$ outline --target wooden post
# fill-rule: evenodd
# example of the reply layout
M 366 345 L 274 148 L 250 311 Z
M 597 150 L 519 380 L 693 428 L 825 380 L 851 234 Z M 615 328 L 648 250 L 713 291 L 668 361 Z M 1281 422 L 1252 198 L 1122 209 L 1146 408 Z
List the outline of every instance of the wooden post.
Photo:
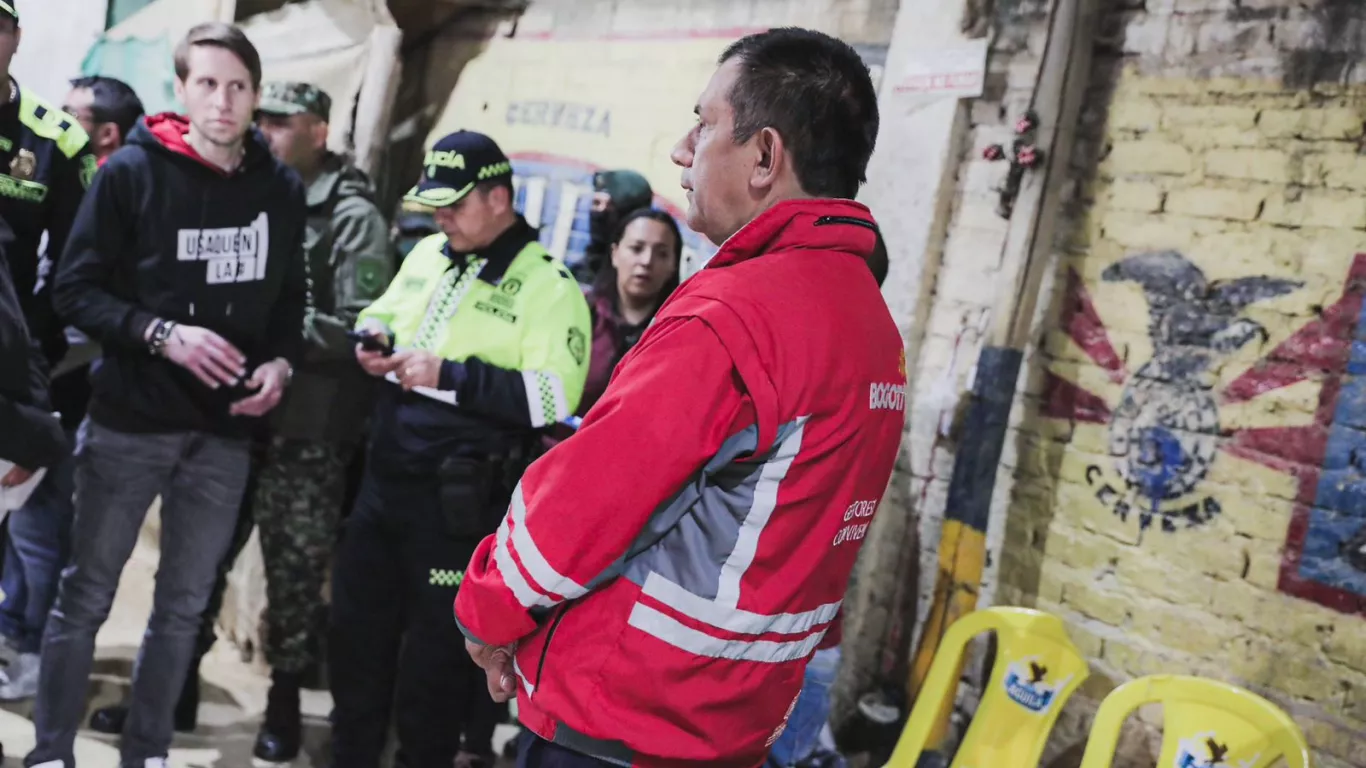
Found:
M 1011 407 L 1043 276 L 1050 263 L 1053 237 L 1082 100 L 1090 78 L 1090 55 L 1098 0 L 1055 0 L 1050 17 L 1049 39 L 1036 83 L 1032 107 L 1040 122 L 1037 131 L 1038 145 L 1045 153 L 1042 166 L 1025 174 L 1008 228 L 992 322 L 976 368 L 973 390 L 950 484 L 938 560 L 938 574 L 933 600 L 913 663 L 907 691 L 912 701 L 923 685 L 944 633 L 956 620 L 975 610 L 984 566 L 987 524 Z M 952 702 L 948 702 L 938 714 L 929 749 L 945 749 Z
M 400 52 L 403 32 L 393 25 L 379 25 L 371 32 L 364 80 L 358 98 L 353 136 L 355 164 L 362 170 L 373 175 L 388 145 L 388 135 L 401 74 Z

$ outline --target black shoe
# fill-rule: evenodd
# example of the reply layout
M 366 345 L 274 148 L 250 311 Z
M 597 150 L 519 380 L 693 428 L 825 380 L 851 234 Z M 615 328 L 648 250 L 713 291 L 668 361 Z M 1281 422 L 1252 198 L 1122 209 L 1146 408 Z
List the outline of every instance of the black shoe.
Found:
M 301 747 L 299 735 L 295 734 L 292 740 L 271 732 L 265 725 L 258 733 L 253 750 L 254 758 L 270 763 L 288 763 L 292 761 L 298 756 Z
M 256 740 L 253 753 L 256 758 L 273 763 L 288 763 L 298 756 L 302 739 L 302 728 L 299 696 L 301 675 L 297 673 L 286 673 L 278 671 L 272 673 L 272 685 L 269 693 L 265 718 Z
M 199 660 L 197 656 L 193 661 L 173 714 L 174 729 L 178 732 L 192 733 L 197 727 L 197 713 L 199 702 Z M 97 709 L 92 713 L 89 723 L 90 729 L 104 734 L 118 735 L 122 733 L 128 714 L 128 706 L 121 704 Z
M 116 735 L 121 734 L 129 711 L 125 705 L 114 705 L 95 710 L 90 717 L 89 725 L 90 729 L 102 733 Z
M 120 704 L 97 709 L 92 714 L 89 721 L 89 728 L 99 733 L 118 735 L 122 733 L 128 714 L 128 707 Z M 183 694 L 174 714 L 174 730 L 183 733 L 191 733 L 197 728 L 197 683 L 192 705 L 187 705 L 187 701 Z

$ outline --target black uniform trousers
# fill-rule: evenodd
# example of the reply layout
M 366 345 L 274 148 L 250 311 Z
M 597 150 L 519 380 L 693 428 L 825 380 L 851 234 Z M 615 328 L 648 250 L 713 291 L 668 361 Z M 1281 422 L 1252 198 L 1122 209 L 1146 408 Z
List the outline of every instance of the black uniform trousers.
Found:
M 615 765 L 606 761 L 576 752 L 560 745 L 545 741 L 529 731 L 524 730 L 519 738 L 517 768 L 604 768 Z
M 505 717 L 506 705 L 495 704 L 488 693 L 484 673 L 471 660 L 453 616 L 459 580 L 482 536 L 478 531 L 453 532 L 443 511 L 442 490 L 434 478 L 384 478 L 368 467 L 352 514 L 346 519 L 334 567 L 329 639 L 329 668 L 334 704 L 332 718 L 333 768 L 378 768 L 392 716 L 400 745 L 396 765 L 406 768 L 448 768 L 461 747 L 476 754 L 490 754 L 494 727 Z M 445 505 L 468 506 L 470 519 L 488 518 L 490 509 L 506 510 L 511 490 L 485 487 L 445 488 Z

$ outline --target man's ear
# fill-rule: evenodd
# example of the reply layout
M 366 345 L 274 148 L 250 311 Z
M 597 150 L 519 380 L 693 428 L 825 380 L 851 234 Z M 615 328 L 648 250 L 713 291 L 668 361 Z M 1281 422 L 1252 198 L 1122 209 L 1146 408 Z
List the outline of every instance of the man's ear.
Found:
M 488 199 L 489 203 L 493 209 L 495 215 L 501 215 L 509 209 L 513 208 L 514 202 L 511 188 L 501 185 L 499 185 L 490 190 Z
M 103 147 L 116 147 L 121 145 L 122 141 L 121 132 L 118 126 L 112 122 L 100 124 L 97 128 L 94 135 L 90 137 L 93 144 Z
M 772 127 L 765 127 L 755 135 L 754 141 L 757 158 L 751 181 L 753 187 L 766 189 L 775 185 L 786 164 L 785 147 L 781 136 Z
M 321 151 L 326 149 L 329 136 L 330 128 L 329 124 L 321 120 L 316 120 L 310 128 L 310 133 L 313 146 L 315 150 Z

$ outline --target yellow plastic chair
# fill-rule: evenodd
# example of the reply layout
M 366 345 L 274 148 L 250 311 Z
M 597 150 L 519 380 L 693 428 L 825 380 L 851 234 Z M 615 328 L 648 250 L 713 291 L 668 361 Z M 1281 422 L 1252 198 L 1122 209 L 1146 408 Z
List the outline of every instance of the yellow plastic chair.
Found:
M 951 768 L 1034 768 L 1065 702 L 1089 675 L 1088 664 L 1069 638 L 1061 620 L 1050 614 L 1024 608 L 996 607 L 974 612 L 954 623 L 945 635 L 887 768 L 914 768 L 923 750 L 936 747 L 928 743 L 942 716 L 953 705 L 964 652 L 971 639 L 990 630 L 996 634 L 997 648 L 992 675 L 971 723 L 952 762 Z
M 1157 766 L 1179 768 L 1263 768 L 1283 757 L 1290 768 L 1310 768 L 1309 750 L 1301 730 L 1283 711 L 1261 697 L 1235 686 L 1202 678 L 1158 674 L 1133 680 L 1117 688 L 1102 702 L 1092 728 L 1082 762 L 1082 768 L 1110 768 L 1115 754 L 1123 722 L 1140 706 L 1159 702 L 1163 707 L 1163 745 Z

